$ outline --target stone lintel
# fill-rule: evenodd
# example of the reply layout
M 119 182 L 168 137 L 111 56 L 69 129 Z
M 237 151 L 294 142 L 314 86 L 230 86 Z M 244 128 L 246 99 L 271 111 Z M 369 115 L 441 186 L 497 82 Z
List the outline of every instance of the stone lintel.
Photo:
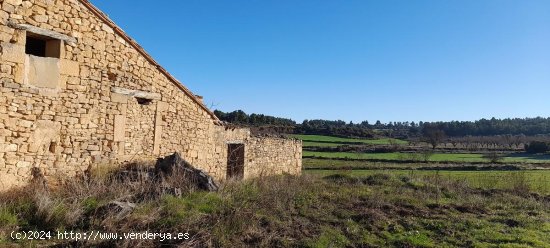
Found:
M 77 43 L 77 40 L 73 37 L 53 31 L 41 28 L 26 24 L 21 24 L 11 23 L 11 21 L 8 25 L 13 28 L 27 31 L 35 34 L 44 36 L 56 39 L 65 41 L 69 44 L 73 45 Z
M 126 89 L 127 88 L 112 87 L 111 92 L 119 94 L 126 95 L 134 97 L 139 98 L 154 100 L 159 100 L 161 99 L 161 95 L 157 93 L 147 92 L 143 91 Z

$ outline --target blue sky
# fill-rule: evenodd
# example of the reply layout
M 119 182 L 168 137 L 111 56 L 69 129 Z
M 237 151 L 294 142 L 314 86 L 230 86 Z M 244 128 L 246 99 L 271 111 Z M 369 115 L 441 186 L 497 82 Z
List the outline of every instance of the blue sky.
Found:
M 481 118 L 492 118 L 550 116 L 550 1 L 546 0 L 432 0 L 387 0 L 381 1 L 355 0 L 169 0 L 153 3 L 142 0 L 127 0 L 107 1 L 91 0 L 143 47 L 162 65 L 196 94 L 203 95 L 207 104 L 225 111 L 240 110 L 292 118 L 300 122 L 304 119 L 340 119 L 348 121 L 406 121 L 473 120 Z

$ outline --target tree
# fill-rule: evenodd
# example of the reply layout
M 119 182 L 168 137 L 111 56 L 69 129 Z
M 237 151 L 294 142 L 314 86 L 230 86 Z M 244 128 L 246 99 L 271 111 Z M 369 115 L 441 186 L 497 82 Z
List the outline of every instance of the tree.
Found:
M 436 127 L 430 126 L 426 126 L 423 131 L 423 136 L 425 141 L 431 145 L 434 150 L 437 146 L 439 144 L 445 139 L 445 133 L 441 130 Z
M 526 152 L 531 154 L 544 153 L 548 151 L 549 151 L 549 147 L 547 143 L 546 142 L 538 141 L 533 141 L 528 144 L 525 145 L 525 148 Z
M 490 162 L 495 163 L 502 161 L 505 158 L 502 155 L 495 151 L 491 152 L 490 152 L 483 155 L 483 158 L 488 159 Z

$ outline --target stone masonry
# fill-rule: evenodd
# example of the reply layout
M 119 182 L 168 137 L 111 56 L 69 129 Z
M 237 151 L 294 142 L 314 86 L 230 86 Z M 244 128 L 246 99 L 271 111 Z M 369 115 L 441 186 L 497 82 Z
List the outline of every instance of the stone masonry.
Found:
M 86 0 L 0 0 L 0 188 L 5 190 L 11 187 L 24 185 L 29 181 L 32 168 L 37 167 L 49 178 L 70 178 L 93 166 L 114 165 L 132 161 L 148 160 L 178 152 L 192 164 L 206 171 L 219 180 L 225 180 L 228 174 L 229 147 L 233 144 L 244 144 L 242 164 L 244 178 L 284 173 L 299 174 L 301 170 L 301 142 L 297 140 L 252 136 L 248 129 L 232 128 L 219 121 L 213 113 L 192 93 L 158 64 L 134 41 L 130 38 L 105 15 Z

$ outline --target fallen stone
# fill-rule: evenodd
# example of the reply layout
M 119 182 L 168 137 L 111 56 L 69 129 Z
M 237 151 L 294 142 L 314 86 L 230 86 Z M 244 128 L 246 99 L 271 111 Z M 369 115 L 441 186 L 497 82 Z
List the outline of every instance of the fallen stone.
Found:
M 175 172 L 183 172 L 184 177 L 183 179 L 196 184 L 197 188 L 202 190 L 213 191 L 217 191 L 219 188 L 212 177 L 205 172 L 201 170 L 195 168 L 189 163 L 182 158 L 179 153 L 175 153 L 171 155 L 164 158 L 158 158 L 155 168 L 157 174 L 171 175 Z

